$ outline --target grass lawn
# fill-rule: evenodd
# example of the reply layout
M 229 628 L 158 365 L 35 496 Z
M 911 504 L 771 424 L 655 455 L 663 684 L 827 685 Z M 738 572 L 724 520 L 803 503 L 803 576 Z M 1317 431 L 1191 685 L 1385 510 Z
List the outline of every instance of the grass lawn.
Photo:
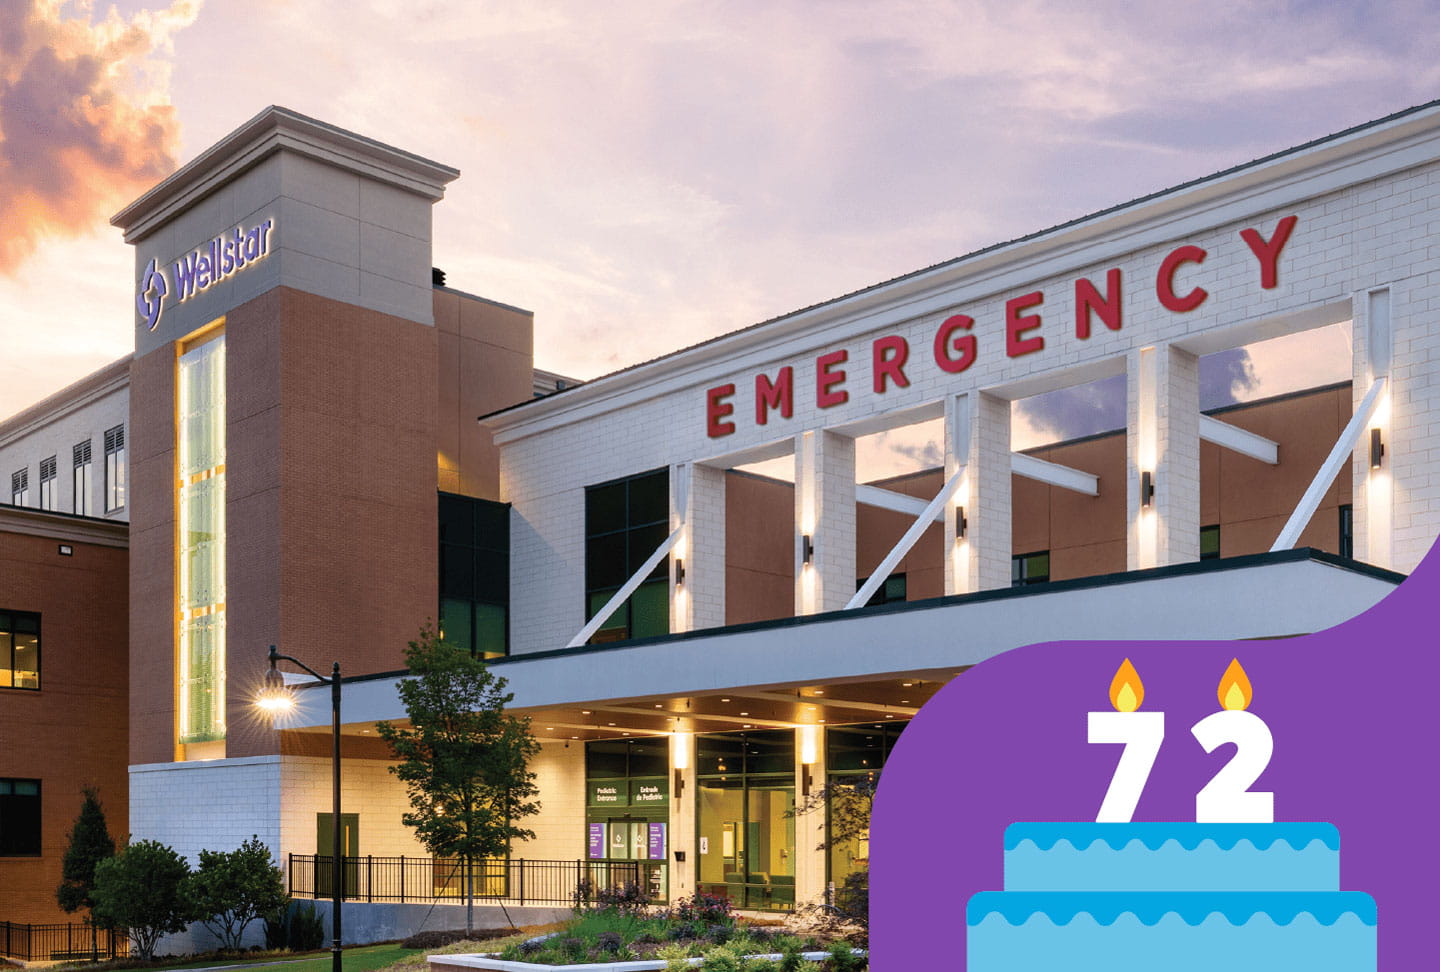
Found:
M 139 969 L 148 972 L 251 965 L 274 964 L 279 972 L 331 972 L 332 954 L 326 950 L 306 953 L 255 953 L 226 958 L 214 957 L 187 961 L 182 963 L 139 966 L 127 966 L 122 962 L 104 963 L 103 968 L 107 970 Z M 404 948 L 397 943 L 345 948 L 343 955 L 344 972 L 373 972 L 390 967 L 414 956 L 423 954 L 425 950 Z M 76 965 L 72 969 L 93 969 L 94 965 Z

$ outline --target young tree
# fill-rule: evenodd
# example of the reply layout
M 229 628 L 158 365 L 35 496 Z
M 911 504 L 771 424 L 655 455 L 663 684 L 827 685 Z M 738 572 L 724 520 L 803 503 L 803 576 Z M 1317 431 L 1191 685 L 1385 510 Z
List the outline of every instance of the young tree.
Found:
M 96 865 L 93 913 L 96 919 L 112 927 L 127 928 L 139 958 L 146 961 L 153 959 L 155 946 L 162 935 L 182 931 L 192 918 L 193 912 L 185 892 L 190 869 L 184 858 L 168 846 L 152 841 L 146 840 L 130 844 L 118 855 L 102 861 Z
M 401 818 L 433 855 L 459 858 L 464 864 L 467 932 L 473 931 L 474 862 L 507 854 L 511 840 L 533 839 L 534 833 L 516 823 L 540 810 L 528 762 L 541 750 L 525 719 L 505 714 L 504 707 L 514 696 L 505 691 L 507 681 L 492 674 L 482 660 L 442 640 L 428 625 L 405 652 L 410 676 L 399 682 L 399 694 L 409 716 L 409 729 L 381 721 L 376 728 L 400 762 L 390 769 L 407 787 L 412 810 Z
M 289 902 L 280 870 L 275 866 L 268 847 L 253 835 L 233 852 L 200 850 L 198 869 L 189 877 L 188 894 L 199 920 L 221 941 L 222 949 L 239 950 L 247 926 L 256 919 L 280 909 Z
M 100 861 L 113 857 L 115 853 L 115 843 L 108 830 L 104 812 L 95 787 L 85 787 L 82 791 L 84 800 L 71 832 L 69 843 L 62 864 L 62 882 L 56 889 L 57 902 L 65 912 L 72 913 L 82 908 L 90 912 L 88 919 L 92 927 L 92 958 L 98 957 L 98 944 L 95 920 L 93 915 L 94 905 L 93 894 L 96 866 Z

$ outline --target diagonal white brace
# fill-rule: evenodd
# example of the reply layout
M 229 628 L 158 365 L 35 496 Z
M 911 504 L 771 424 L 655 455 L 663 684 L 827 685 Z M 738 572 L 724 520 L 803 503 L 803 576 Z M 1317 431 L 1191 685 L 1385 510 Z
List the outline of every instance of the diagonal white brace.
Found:
M 962 481 L 966 467 L 961 465 L 944 485 L 941 490 L 919 515 L 912 525 L 882 561 L 866 582 L 845 606 L 845 610 L 850 610 L 864 605 L 887 578 L 919 538 L 935 521 Z
M 685 530 L 685 526 L 682 522 L 650 556 L 566 646 L 570 648 L 584 646 L 601 626 L 634 592 L 668 553 L 673 549 Z
M 1270 550 L 1274 552 L 1293 548 L 1298 541 L 1301 533 L 1312 517 L 1326 491 L 1350 457 L 1364 430 L 1377 408 L 1382 391 L 1388 380 L 1382 377 L 1376 379 L 1302 497 Z
M 1092 496 L 1098 496 L 1098 476 L 1077 469 L 1016 452 L 1011 455 L 1011 467 L 1013 474 Z
M 928 507 L 928 502 L 921 498 L 866 484 L 856 484 L 856 503 L 915 516 L 923 512 Z M 936 515 L 936 520 L 943 520 L 943 510 Z
M 1202 440 L 1272 465 L 1278 464 L 1278 445 L 1275 441 L 1203 414 L 1199 417 L 1199 436 Z

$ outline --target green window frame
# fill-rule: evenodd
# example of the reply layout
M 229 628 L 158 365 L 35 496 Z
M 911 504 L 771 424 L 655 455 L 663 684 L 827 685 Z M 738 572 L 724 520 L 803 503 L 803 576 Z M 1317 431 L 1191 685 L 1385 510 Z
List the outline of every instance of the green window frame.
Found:
M 670 532 L 669 472 L 664 468 L 585 488 L 585 619 L 590 621 L 666 539 Z M 663 558 L 627 600 L 609 616 L 590 640 L 590 644 L 669 634 L 669 558 Z
M 510 504 L 442 492 L 438 495 L 439 553 L 439 630 L 442 640 L 465 648 L 474 656 L 490 659 L 507 656 L 509 649 L 509 588 Z
M 41 781 L 37 779 L 0 778 L 0 857 L 40 857 L 42 851 Z
M 1050 551 L 1046 550 L 1012 556 L 1012 587 L 1021 587 L 1048 582 L 1050 578 Z
M 1221 555 L 1221 528 L 1219 524 L 1201 526 L 1199 538 L 1200 560 L 1219 559 Z

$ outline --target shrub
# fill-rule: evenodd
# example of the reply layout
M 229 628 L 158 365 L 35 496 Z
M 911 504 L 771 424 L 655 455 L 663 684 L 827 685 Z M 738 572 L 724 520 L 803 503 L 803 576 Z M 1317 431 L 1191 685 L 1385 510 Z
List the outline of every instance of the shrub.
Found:
M 830 946 L 829 953 L 828 968 L 837 972 L 853 972 L 862 968 L 864 960 L 854 954 L 852 948 L 847 942 L 837 941 Z
M 678 899 L 669 911 L 669 917 L 684 922 L 700 922 L 706 924 L 716 924 L 720 923 L 733 924 L 732 906 L 728 898 L 696 891 L 692 897 Z
M 704 954 L 704 960 L 699 968 L 704 972 L 744 972 L 741 958 L 728 948 L 720 945 Z
M 613 954 L 619 952 L 623 944 L 623 938 L 619 933 L 611 931 L 603 932 L 598 936 L 596 946 L 599 951 Z
M 861 869 L 846 875 L 840 888 L 836 889 L 834 900 L 835 911 L 842 917 L 859 924 L 868 927 L 869 903 L 869 879 L 868 870 Z
M 734 930 L 732 925 L 720 924 L 710 924 L 706 930 L 705 938 L 710 941 L 718 945 L 726 944 L 733 936 Z
M 255 835 L 232 851 L 199 851 L 199 868 L 188 878 L 186 891 L 194 906 L 195 914 L 202 924 L 218 938 L 224 950 L 239 950 L 246 929 L 253 921 L 284 906 L 287 900 L 282 874 L 274 864 L 268 847 Z
M 138 958 L 145 961 L 153 960 L 155 947 L 161 935 L 181 931 L 193 917 L 193 909 L 185 894 L 190 869 L 185 859 L 171 848 L 154 841 L 145 840 L 128 845 L 119 855 L 101 861 L 96 865 L 93 915 L 104 925 L 128 928 Z
M 616 885 L 599 886 L 588 878 L 581 878 L 571 896 L 576 911 L 597 910 L 612 910 L 627 914 L 640 914 L 650 905 L 650 899 L 645 887 L 635 882 L 626 882 Z
M 272 949 L 286 949 L 294 951 L 311 951 L 321 947 L 325 939 L 325 922 L 316 912 L 312 903 L 301 901 L 287 900 L 285 904 L 265 916 L 266 947 Z

